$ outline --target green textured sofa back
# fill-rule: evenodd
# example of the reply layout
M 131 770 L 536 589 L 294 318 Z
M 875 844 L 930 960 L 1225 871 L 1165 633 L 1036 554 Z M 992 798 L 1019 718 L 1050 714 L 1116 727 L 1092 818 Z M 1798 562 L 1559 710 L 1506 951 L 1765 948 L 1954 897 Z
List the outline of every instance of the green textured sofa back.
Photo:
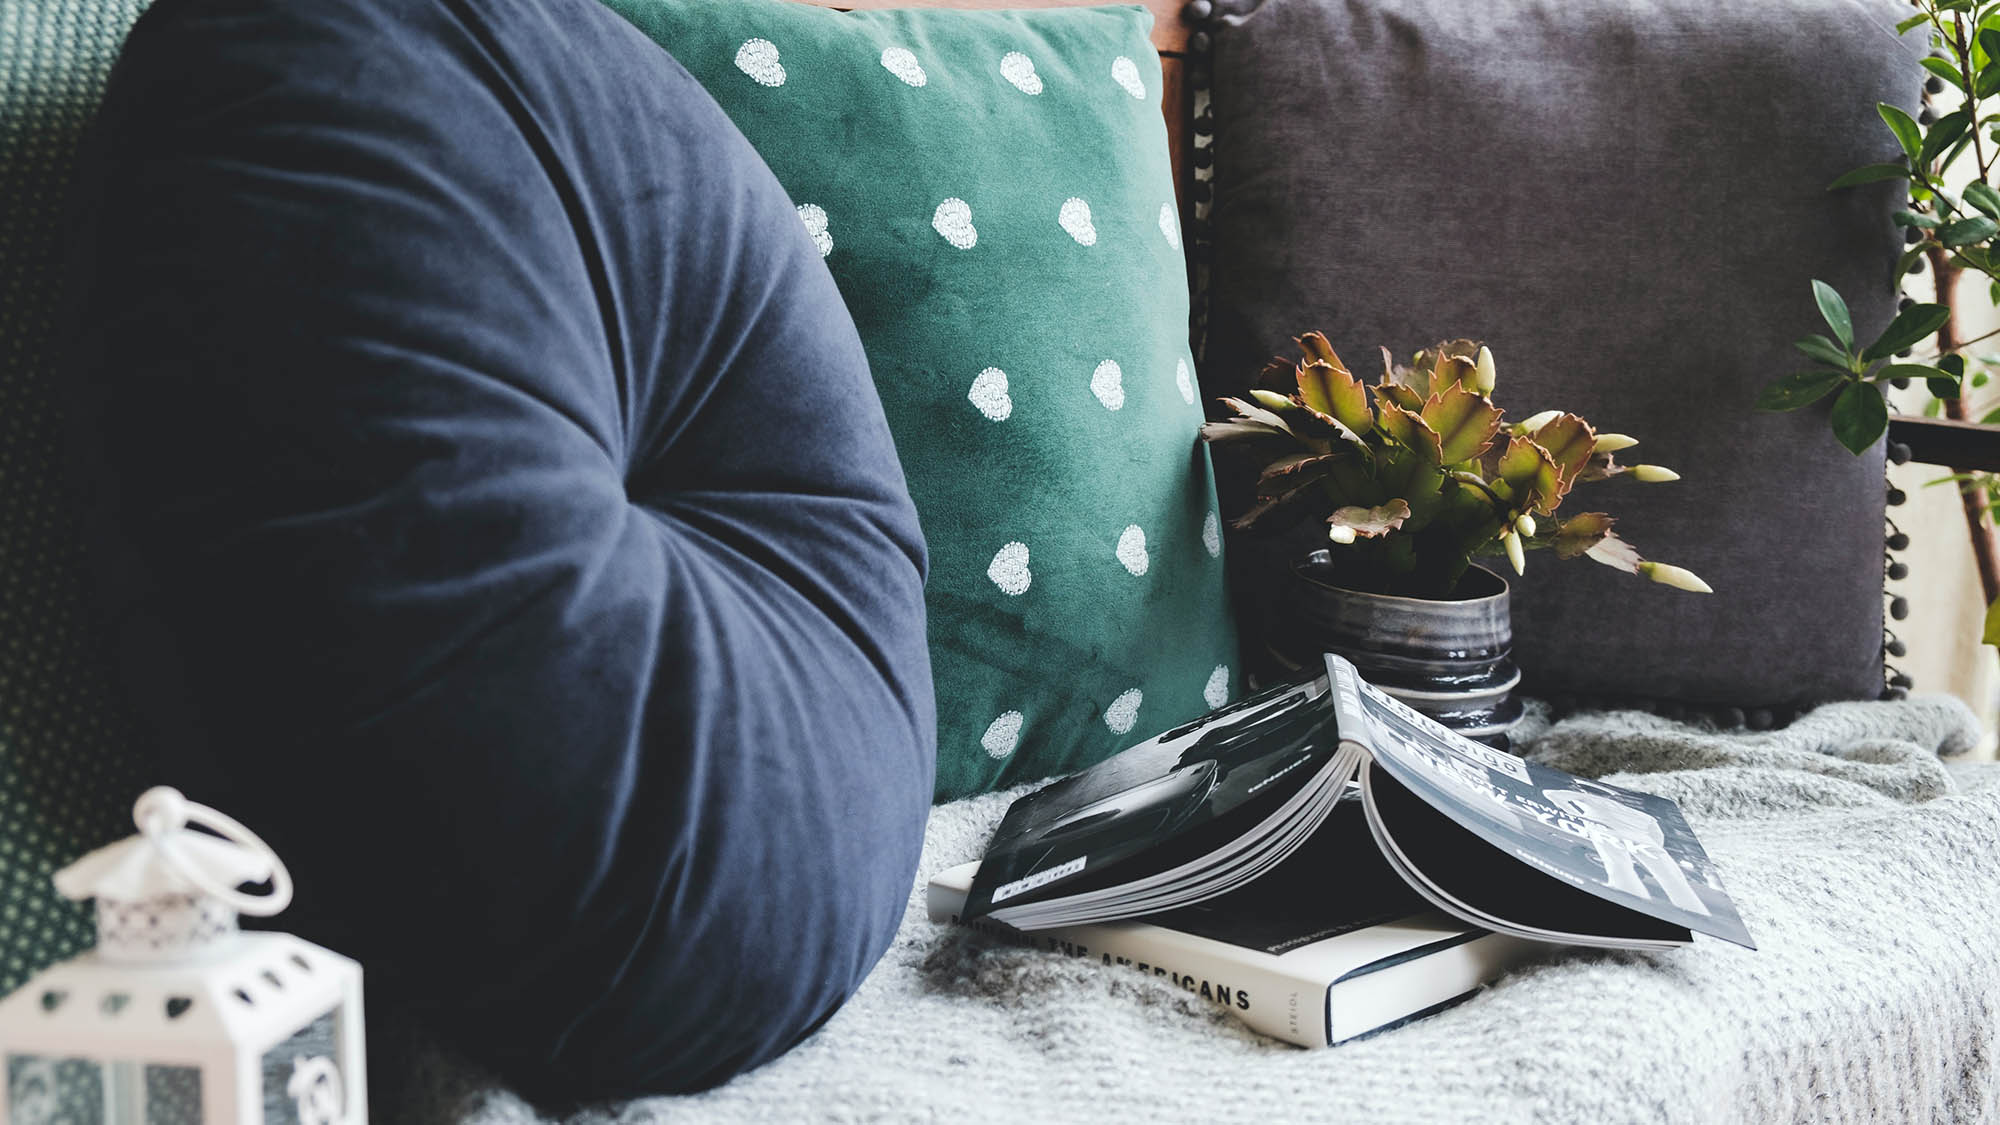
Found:
M 57 328 L 63 297 L 59 283 L 78 151 L 124 37 L 144 5 L 138 0 L 7 0 L 0 4 L 0 994 L 10 991 L 35 972 L 91 943 L 88 913 L 56 895 L 48 876 L 79 853 L 130 831 L 129 808 L 142 774 L 102 668 L 85 599 L 80 541 L 64 481 Z

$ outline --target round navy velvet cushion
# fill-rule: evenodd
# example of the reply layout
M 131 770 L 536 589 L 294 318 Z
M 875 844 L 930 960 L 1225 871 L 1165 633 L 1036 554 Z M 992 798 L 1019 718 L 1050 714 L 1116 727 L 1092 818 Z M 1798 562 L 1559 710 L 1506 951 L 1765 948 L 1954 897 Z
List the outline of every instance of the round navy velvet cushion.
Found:
M 932 787 L 934 719 L 922 604 L 923 544 L 854 327 L 790 200 L 715 104 L 664 52 L 591 0 L 163 0 L 137 27 L 107 94 L 95 249 L 86 254 L 79 422 L 95 446 L 106 607 L 139 719 L 160 750 L 160 775 L 260 830 L 294 868 L 299 903 L 276 923 L 363 960 L 375 998 L 417 1003 L 459 1042 L 544 1097 L 700 1089 L 780 1053 L 833 1013 L 881 955 L 904 912 Z

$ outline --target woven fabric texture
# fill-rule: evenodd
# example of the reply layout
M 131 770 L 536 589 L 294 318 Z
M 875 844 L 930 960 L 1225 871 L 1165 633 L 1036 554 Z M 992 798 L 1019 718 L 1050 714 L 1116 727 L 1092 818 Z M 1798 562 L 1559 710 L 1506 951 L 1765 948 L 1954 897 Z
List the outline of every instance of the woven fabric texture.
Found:
M 140 0 L 9 0 L 0 6 L 0 994 L 11 990 L 32 973 L 90 943 L 87 911 L 56 896 L 48 876 L 79 853 L 130 830 L 129 802 L 139 789 L 140 771 L 128 732 L 118 718 L 84 605 L 78 535 L 62 476 L 57 329 L 64 227 L 77 152 L 126 33 L 144 5 Z

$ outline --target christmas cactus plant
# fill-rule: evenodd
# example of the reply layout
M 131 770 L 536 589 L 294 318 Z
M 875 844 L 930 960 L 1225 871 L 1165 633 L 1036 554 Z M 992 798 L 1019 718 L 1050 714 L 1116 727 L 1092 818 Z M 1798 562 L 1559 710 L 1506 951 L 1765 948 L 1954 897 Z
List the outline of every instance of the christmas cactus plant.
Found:
M 1309 519 L 1324 521 L 1341 583 L 1382 593 L 1448 598 L 1475 556 L 1505 554 L 1517 574 L 1524 569 L 1526 550 L 1548 548 L 1564 559 L 1580 556 L 1681 589 L 1709 592 L 1707 584 L 1686 569 L 1646 560 L 1613 532 L 1613 517 L 1593 511 L 1558 519 L 1556 512 L 1576 485 L 1623 475 L 1642 481 L 1674 481 L 1678 474 L 1654 464 L 1620 465 L 1613 455 L 1637 443 L 1623 434 L 1600 434 L 1578 415 L 1550 410 L 1509 425 L 1490 398 L 1496 376 L 1493 354 L 1477 342 L 1459 339 L 1427 348 L 1408 366 L 1397 365 L 1384 349 L 1384 373 L 1372 389 L 1350 372 L 1321 332 L 1297 338 L 1302 360 L 1275 359 L 1262 378 L 1267 388 L 1251 391 L 1248 399 L 1224 398 L 1236 416 L 1203 426 L 1205 440 L 1242 447 L 1262 465 L 1255 504 L 1233 524 L 1241 530 L 1282 530 Z

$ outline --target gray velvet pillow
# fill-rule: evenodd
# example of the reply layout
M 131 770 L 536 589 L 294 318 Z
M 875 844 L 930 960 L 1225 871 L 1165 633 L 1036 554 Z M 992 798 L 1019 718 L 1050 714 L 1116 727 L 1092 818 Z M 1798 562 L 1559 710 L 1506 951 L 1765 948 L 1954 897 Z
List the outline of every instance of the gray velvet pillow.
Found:
M 1892 0 L 1769 0 L 1745 7 L 1704 0 L 1266 0 L 1218 0 L 1213 87 L 1216 144 L 1212 302 L 1204 389 L 1212 396 L 1241 388 L 1300 331 L 1323 328 L 1350 363 L 1372 368 L 1378 344 L 1407 352 L 1444 337 L 1484 338 L 1499 358 L 1498 399 L 1514 417 L 1557 406 L 1642 440 L 1630 458 L 1677 468 L 1679 484 L 1607 483 L 1575 501 L 1620 516 L 1620 531 L 1648 556 L 1693 568 L 1717 589 L 1703 598 L 1539 551 L 1515 586 L 1516 656 L 1535 691 L 1764 707 L 1876 695 L 1881 688 L 1884 485 L 1881 446 L 1857 458 L 1836 445 L 1822 409 L 1781 416 L 1752 411 L 1766 381 L 1804 365 L 1788 343 L 1818 326 L 1807 279 L 1825 278 L 1850 298 L 1858 331 L 1872 335 L 1893 315 L 1899 188 L 1823 189 L 1843 171 L 1896 154 L 1875 103 L 1913 104 L 1921 75 L 1892 26 L 1906 10 Z

